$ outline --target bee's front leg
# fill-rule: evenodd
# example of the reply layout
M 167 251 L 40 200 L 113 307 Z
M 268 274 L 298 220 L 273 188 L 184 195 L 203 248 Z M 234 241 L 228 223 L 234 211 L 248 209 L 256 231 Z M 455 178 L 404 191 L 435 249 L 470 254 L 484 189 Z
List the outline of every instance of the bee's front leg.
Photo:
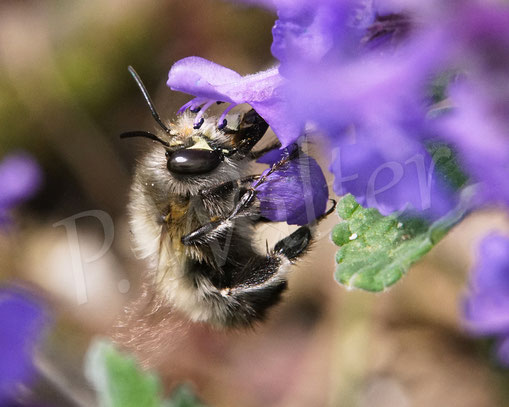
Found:
M 238 191 L 245 183 L 252 183 L 260 177 L 259 175 L 252 175 L 246 177 L 225 182 L 215 186 L 208 188 L 203 189 L 199 191 L 199 195 L 204 199 L 213 199 L 219 196 L 223 196 L 232 192 L 237 189 Z
M 213 220 L 203 225 L 191 232 L 181 237 L 181 242 L 185 245 L 192 245 L 203 244 L 215 240 L 227 230 L 232 227 L 235 219 L 252 215 L 254 214 L 249 209 L 254 202 L 256 196 L 256 192 L 253 188 L 249 188 L 241 195 L 239 200 L 230 214 L 226 217 Z

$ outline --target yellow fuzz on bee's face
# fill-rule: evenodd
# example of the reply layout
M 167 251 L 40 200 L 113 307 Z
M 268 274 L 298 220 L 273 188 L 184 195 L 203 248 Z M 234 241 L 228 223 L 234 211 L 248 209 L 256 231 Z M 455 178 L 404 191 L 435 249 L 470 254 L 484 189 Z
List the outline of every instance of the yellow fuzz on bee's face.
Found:
M 197 141 L 193 146 L 189 147 L 189 149 L 199 149 L 208 150 L 212 150 L 212 149 L 208 143 L 202 138 L 200 136 Z

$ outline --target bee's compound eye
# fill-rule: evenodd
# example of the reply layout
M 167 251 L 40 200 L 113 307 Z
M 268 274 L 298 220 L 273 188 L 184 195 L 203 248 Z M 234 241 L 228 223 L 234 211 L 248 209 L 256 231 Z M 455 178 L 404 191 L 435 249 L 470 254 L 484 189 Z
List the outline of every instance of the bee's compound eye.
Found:
M 181 149 L 171 153 L 168 159 L 167 167 L 170 172 L 180 174 L 188 174 L 190 175 L 207 173 L 213 170 L 220 164 L 221 160 L 220 153 L 217 151 L 202 149 Z

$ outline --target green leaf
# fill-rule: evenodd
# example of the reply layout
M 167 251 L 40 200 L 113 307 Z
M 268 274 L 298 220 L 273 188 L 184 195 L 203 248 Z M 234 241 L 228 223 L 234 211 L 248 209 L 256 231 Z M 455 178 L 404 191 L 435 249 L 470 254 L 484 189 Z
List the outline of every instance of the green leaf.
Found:
M 98 394 L 99 406 L 104 407 L 158 407 L 162 405 L 160 396 L 161 388 L 159 380 L 154 374 L 141 371 L 133 357 L 124 355 L 117 351 L 112 344 L 104 340 L 97 340 L 91 346 L 87 354 L 85 365 L 85 374 L 94 386 Z
M 462 170 L 457 158 L 457 154 L 451 146 L 439 140 L 432 140 L 426 144 L 426 148 L 433 158 L 436 167 L 437 174 L 442 177 L 446 184 L 450 186 L 454 191 L 458 191 L 466 185 L 469 179 L 467 175 Z
M 194 394 L 189 386 L 181 385 L 173 392 L 171 398 L 163 401 L 161 397 L 161 387 L 159 379 L 155 374 L 141 370 L 133 357 L 121 353 L 115 349 L 114 345 L 106 340 L 97 340 L 92 343 L 87 354 L 85 364 L 85 372 L 88 379 L 94 386 L 97 392 L 100 407 L 205 407 Z
M 333 228 L 332 235 L 333 242 L 340 247 L 336 255 L 336 268 L 335 277 L 338 282 L 349 288 L 356 288 L 376 292 L 381 291 L 397 282 L 406 273 L 410 266 L 424 255 L 445 236 L 450 229 L 462 219 L 466 212 L 466 205 L 462 205 L 444 217 L 435 222 L 430 224 L 421 219 L 382 215 L 374 208 L 365 208 L 358 204 L 353 196 L 349 194 L 340 200 L 337 206 L 337 213 L 344 220 Z

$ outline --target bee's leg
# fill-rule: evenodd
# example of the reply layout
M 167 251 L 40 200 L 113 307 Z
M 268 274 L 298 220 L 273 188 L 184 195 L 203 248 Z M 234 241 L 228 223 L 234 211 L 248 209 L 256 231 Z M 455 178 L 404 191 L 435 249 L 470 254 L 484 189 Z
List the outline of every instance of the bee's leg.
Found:
M 311 229 L 307 226 L 302 226 L 286 237 L 281 240 L 276 244 L 274 248 L 274 252 L 283 255 L 288 259 L 293 260 L 297 258 L 303 254 L 309 246 L 312 238 Z
M 219 236 L 226 230 L 233 226 L 233 221 L 238 218 L 253 215 L 247 210 L 253 203 L 257 192 L 252 188 L 248 188 L 241 196 L 234 209 L 227 217 L 208 222 L 186 235 L 182 236 L 181 241 L 184 245 L 193 245 L 206 243 L 216 239 Z
M 228 288 L 221 290 L 221 295 L 228 299 L 233 309 L 230 315 L 236 316 L 233 325 L 248 325 L 257 320 L 263 319 L 268 309 L 279 301 L 282 293 L 287 286 L 286 274 L 288 273 L 290 265 L 307 251 L 312 239 L 310 228 L 306 226 L 302 226 L 294 232 L 277 243 L 272 251 L 263 256 L 258 255 L 251 260 L 237 273 L 232 276 L 232 285 Z
M 199 195 L 203 198 L 214 198 L 218 196 L 223 196 L 237 189 L 238 191 L 245 183 L 251 183 L 259 178 L 259 175 L 252 175 L 246 177 L 234 180 L 228 181 L 212 187 L 203 189 L 199 191 Z

